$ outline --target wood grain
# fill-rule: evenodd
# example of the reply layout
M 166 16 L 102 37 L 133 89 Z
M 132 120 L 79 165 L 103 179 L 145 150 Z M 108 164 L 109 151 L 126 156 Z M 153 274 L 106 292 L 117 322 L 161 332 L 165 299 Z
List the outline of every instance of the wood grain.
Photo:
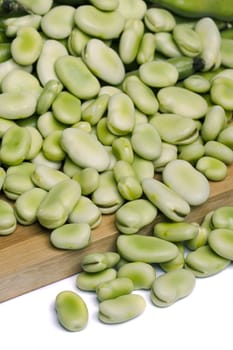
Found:
M 69 251 L 56 249 L 51 246 L 49 239 L 49 231 L 45 229 L 38 224 L 27 226 L 18 225 L 16 231 L 10 235 L 0 237 L 0 302 L 7 300 L 51 283 L 76 274 L 80 271 L 80 263 L 84 255 L 88 252 L 103 252 L 115 249 L 115 244 L 118 233 L 114 223 L 114 215 L 104 215 L 101 225 L 92 232 L 92 243 L 86 248 L 79 251 Z M 192 208 L 191 212 L 186 219 L 189 222 L 200 222 L 208 212 L 224 205 L 233 205 L 233 166 L 228 168 L 228 174 L 224 181 L 214 183 L 210 183 L 211 189 L 210 197 L 208 201 L 199 207 Z M 143 229 L 141 233 L 146 234 L 150 233 L 155 222 L 161 221 L 163 219 L 162 215 L 158 215 L 155 221 Z

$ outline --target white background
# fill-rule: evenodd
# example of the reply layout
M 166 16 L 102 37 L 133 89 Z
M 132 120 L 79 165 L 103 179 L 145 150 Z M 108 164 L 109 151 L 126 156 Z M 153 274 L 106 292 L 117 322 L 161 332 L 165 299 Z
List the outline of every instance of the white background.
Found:
M 191 350 L 233 350 L 233 267 L 229 266 L 225 270 L 214 276 L 197 279 L 195 287 L 191 295 L 166 308 L 158 308 L 151 303 L 148 291 L 134 291 L 144 296 L 147 302 L 147 307 L 142 315 L 125 323 L 114 325 L 106 325 L 100 322 L 97 317 L 98 311 L 98 306 L 95 293 L 79 291 L 75 285 L 76 275 L 0 304 L 0 346 L 2 350 L 70 350 L 77 349 L 124 350 L 155 349 L 164 350 L 173 349 L 182 350 L 186 349 Z M 58 324 L 54 308 L 54 300 L 57 294 L 63 290 L 72 290 L 78 292 L 86 302 L 89 310 L 89 319 L 87 327 L 79 332 L 69 332 L 65 330 Z

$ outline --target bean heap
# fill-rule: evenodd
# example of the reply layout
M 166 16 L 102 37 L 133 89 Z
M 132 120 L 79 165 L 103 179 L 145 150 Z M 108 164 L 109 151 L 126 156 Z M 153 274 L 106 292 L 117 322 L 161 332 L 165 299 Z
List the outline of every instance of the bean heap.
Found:
M 80 250 L 91 243 L 92 230 L 101 224 L 103 214 L 115 214 L 115 224 L 118 231 L 117 252 L 94 253 L 85 257 L 82 265 L 83 271 L 77 276 L 77 288 L 96 291 L 99 301 L 99 319 L 106 323 L 119 323 L 135 317 L 145 310 L 145 302 L 141 296 L 133 293 L 135 289 L 150 289 L 152 302 L 158 306 L 168 306 L 191 293 L 195 284 L 195 277 L 204 277 L 217 273 L 230 264 L 233 257 L 232 207 L 219 208 L 207 215 L 201 223 L 186 223 L 185 219 L 193 207 L 206 203 L 210 194 L 209 181 L 223 181 L 227 174 L 227 168 L 233 161 L 232 93 L 233 89 L 233 36 L 230 24 L 205 16 L 195 19 L 181 17 L 166 9 L 151 6 L 142 0 L 91 0 L 86 4 L 77 6 L 56 4 L 51 1 L 37 1 L 27 4 L 28 14 L 4 19 L 0 33 L 0 162 L 0 188 L 7 200 L 0 199 L 1 226 L 0 235 L 8 235 L 16 230 L 17 223 L 27 226 L 36 222 L 50 230 L 50 241 L 53 246 L 60 249 Z M 88 321 L 88 310 L 82 298 L 76 293 L 64 291 L 57 296 L 55 304 L 59 321 L 67 329 L 74 331 L 83 329 Z M 154 222 L 158 213 L 162 213 L 168 221 L 155 224 L 153 234 L 147 237 L 139 233 L 143 227 Z M 166 272 L 156 278 L 154 264 Z

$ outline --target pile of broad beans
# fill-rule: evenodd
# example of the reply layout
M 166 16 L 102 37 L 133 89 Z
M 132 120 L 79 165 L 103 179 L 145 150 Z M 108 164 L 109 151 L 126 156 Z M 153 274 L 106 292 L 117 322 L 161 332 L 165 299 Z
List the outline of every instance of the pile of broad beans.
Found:
M 180 17 L 166 9 L 152 6 L 142 0 L 92 0 L 78 6 L 39 0 L 34 2 L 25 1 L 28 13 L 2 20 L 0 35 L 0 188 L 7 200 L 0 199 L 0 236 L 15 232 L 17 224 L 30 225 L 36 222 L 50 231 L 51 245 L 59 249 L 79 250 L 91 244 L 92 230 L 101 224 L 103 215 L 114 214 L 118 235 L 115 252 L 87 254 L 82 263 L 83 271 L 77 276 L 77 287 L 83 290 L 96 291 L 99 302 L 99 319 L 106 324 L 124 322 L 142 313 L 146 306 L 143 297 L 132 292 L 138 289 L 149 289 L 153 303 L 160 307 L 165 307 L 190 294 L 195 285 L 195 277 L 204 277 L 212 275 L 227 267 L 233 258 L 233 207 L 223 207 L 207 214 L 201 223 L 186 223 L 185 219 L 193 207 L 206 203 L 210 194 L 209 181 L 222 181 L 227 175 L 227 168 L 233 161 L 233 126 L 232 121 L 233 99 L 233 33 L 231 24 L 205 16 L 194 19 Z M 55 304 L 59 321 L 67 329 L 74 331 L 83 329 L 88 321 L 88 310 L 85 303 L 78 294 L 65 290 L 57 296 Z M 155 224 L 151 236 L 140 235 L 140 229 L 155 222 L 158 213 L 163 213 L 166 221 Z M 155 265 L 165 272 L 156 277 Z

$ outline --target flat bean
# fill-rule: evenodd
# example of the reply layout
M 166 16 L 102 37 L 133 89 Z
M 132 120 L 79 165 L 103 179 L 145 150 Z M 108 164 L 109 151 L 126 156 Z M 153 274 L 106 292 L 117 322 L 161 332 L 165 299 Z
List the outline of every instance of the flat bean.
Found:
M 172 271 L 168 272 L 159 276 L 154 282 L 151 289 L 151 299 L 154 304 L 161 307 L 165 307 L 173 304 L 179 300 L 189 295 L 193 290 L 195 286 L 195 278 L 192 272 L 188 270 L 182 269 Z
M 35 113 L 36 109 L 37 100 L 35 96 L 26 92 L 11 92 L 1 93 L 0 96 L 0 115 L 4 118 L 13 120 L 26 118 L 31 116 Z
M 53 103 L 56 98 L 60 93 L 61 92 L 63 87 L 61 83 L 57 80 L 56 79 L 54 80 L 49 80 L 45 85 L 39 97 L 38 97 L 36 110 L 37 114 L 41 115 L 47 112 L 51 107 Z
M 153 88 L 161 88 L 173 85 L 177 82 L 178 78 L 178 72 L 175 66 L 170 63 L 166 61 L 150 61 L 152 62 L 147 62 L 139 66 L 139 76 L 144 83 L 149 86 Z
M 101 283 L 105 282 L 110 281 L 116 278 L 117 274 L 116 270 L 113 268 L 109 268 L 93 273 L 83 271 L 79 273 L 76 279 L 76 285 L 79 289 L 87 291 L 96 291 L 97 286 Z
M 162 239 L 167 240 L 173 242 L 179 242 L 192 239 L 197 236 L 198 230 L 198 226 L 191 223 L 181 222 L 177 223 L 178 222 L 160 222 L 154 225 L 154 235 Z
M 144 33 L 144 23 L 142 20 L 136 19 L 127 19 L 122 33 L 119 39 L 119 54 L 121 59 L 124 64 L 130 64 L 136 59 L 142 37 Z
M 90 242 L 91 238 L 91 231 L 90 226 L 86 223 L 69 223 L 61 226 L 52 230 L 51 234 L 50 235 L 50 241 L 54 247 L 61 249 L 75 250 L 79 250 L 84 248 L 88 246 Z
M 208 93 L 210 89 L 211 85 L 210 81 L 203 76 L 199 74 L 194 74 L 190 76 L 183 80 L 183 83 L 184 87 L 194 92 L 199 93 Z
M 226 164 L 222 161 L 213 157 L 208 156 L 204 156 L 197 161 L 196 165 L 196 169 L 201 172 L 206 176 L 208 180 L 213 181 L 222 181 L 227 175 L 227 168 Z
M 117 277 L 117 278 L 110 281 L 101 283 L 97 286 L 96 291 L 97 296 L 98 300 L 102 302 L 102 301 L 116 298 L 122 295 L 126 295 L 131 293 L 132 292 L 134 287 L 133 283 L 129 278 L 123 277 Z
M 163 262 L 168 261 L 176 257 L 178 253 L 178 249 L 175 244 L 161 239 L 156 237 L 140 235 L 141 234 L 136 234 L 132 235 L 120 235 L 117 239 L 117 249 L 120 255 L 125 259 L 131 262 L 141 261 L 147 263 L 159 263 Z
M 95 75 L 97 77 L 102 80 L 107 84 L 116 85 L 120 84 L 123 80 L 125 75 L 125 69 L 120 57 L 117 52 L 107 45 L 101 40 L 93 38 L 88 41 L 82 53 L 82 56 L 85 62 L 88 67 Z
M 61 171 L 42 164 L 39 164 L 35 166 L 33 171 L 31 175 L 31 178 L 34 184 L 39 187 L 45 190 L 50 190 L 53 186 L 59 182 L 70 179 L 69 178 L 69 177 Z
M 39 131 L 44 138 L 50 134 L 50 133 L 55 131 L 58 130 L 64 130 L 66 127 L 66 125 L 60 122 L 56 119 L 51 111 L 49 111 L 39 116 L 37 120 L 37 127 Z
M 135 199 L 131 201 L 125 203 L 116 211 L 116 215 L 115 222 L 116 226 L 121 233 L 128 234 L 132 234 L 136 233 L 145 226 L 151 223 L 156 217 L 157 213 L 157 209 L 146 199 L 141 198 L 139 199 Z
M 109 251 L 111 252 L 94 253 L 90 253 L 85 255 L 81 261 L 81 265 L 83 270 L 89 273 L 96 273 L 113 267 L 118 263 L 120 259 L 120 255 L 118 253 Z
M 172 144 L 166 142 L 162 142 L 161 153 L 159 157 L 153 161 L 154 168 L 156 172 L 162 172 L 167 163 L 171 161 L 172 160 L 177 159 L 177 153 L 178 151 L 176 146 Z
M 81 118 L 81 102 L 78 98 L 71 94 L 65 91 L 61 91 L 56 97 L 52 104 L 52 111 L 55 118 L 60 122 L 66 124 L 73 124 L 79 122 Z
M 186 216 L 190 213 L 190 207 L 187 201 L 186 201 L 179 195 L 173 190 L 163 183 L 153 178 L 146 178 L 142 180 L 142 186 L 144 194 L 166 217 L 176 222 L 183 221 Z
M 96 125 L 101 119 L 104 116 L 108 106 L 109 99 L 109 95 L 107 94 L 102 94 L 89 103 L 87 107 L 82 110 L 81 114 L 82 120 L 89 122 L 92 125 Z M 84 104 L 83 102 L 82 107 Z
M 20 28 L 25 27 L 32 27 L 36 29 L 38 29 L 39 28 L 42 16 L 41 15 L 31 14 L 24 15 L 16 17 L 11 17 L 7 18 L 4 20 L 5 30 L 7 37 L 12 37 L 16 36 L 17 33 Z
M 189 253 L 188 254 L 185 259 L 185 267 L 193 272 L 196 277 L 207 277 L 218 273 L 224 269 L 229 265 L 231 261 L 228 259 L 221 257 L 214 252 L 208 245 L 205 245 L 198 248 L 194 251 Z
M 55 303 L 55 307 L 58 319 L 61 325 L 66 329 L 73 332 L 80 331 L 85 328 L 88 322 L 88 310 L 86 304 L 82 298 L 77 294 L 71 291 L 61 291 L 56 297 Z
M 103 301 L 99 304 L 99 311 L 98 316 L 99 320 L 105 323 L 110 324 L 120 323 L 125 322 L 134 318 L 138 316 L 144 312 L 146 305 L 144 298 L 140 295 L 134 294 L 126 294 L 128 295 L 123 295 L 115 298 Z
M 184 247 L 183 243 L 179 243 L 179 241 L 176 245 L 178 249 L 178 255 L 174 258 L 169 261 L 162 263 L 159 264 L 160 268 L 164 271 L 167 272 L 172 271 L 183 268 L 184 266 L 184 262 L 185 258 L 184 253 Z
M 224 258 L 228 259 L 233 260 L 233 240 L 232 242 L 233 236 L 233 230 L 228 228 L 219 228 L 212 230 L 209 234 L 208 239 L 208 243 L 211 248 L 215 253 Z
M 0 199 L 0 213 L 1 217 L 0 230 L 0 236 L 12 234 L 16 229 L 16 224 L 17 226 L 16 218 L 15 216 L 13 207 L 7 202 L 2 199 Z
M 233 106 L 231 98 L 231 93 L 233 85 L 233 79 L 229 77 L 225 77 L 224 76 L 214 79 L 211 85 L 210 91 L 210 95 L 212 102 L 223 107 L 226 110 L 230 110 L 230 112 L 233 108 Z
M 185 24 L 177 24 L 173 29 L 173 34 L 174 40 L 178 46 L 181 52 L 186 56 L 190 57 L 194 57 L 202 53 L 202 47 L 201 40 L 198 34 L 194 29 L 189 26 Z
M 78 172 L 77 175 L 75 173 L 72 178 L 78 182 L 80 184 L 82 193 L 84 195 L 89 195 L 95 191 L 98 187 L 99 183 L 99 175 L 98 171 L 94 168 L 86 167 Z
M 163 182 L 177 193 L 188 202 L 191 206 L 199 205 L 205 202 L 209 197 L 210 192 L 210 188 L 209 183 L 205 176 L 195 168 L 188 162 L 180 159 L 176 159 L 168 163 L 165 167 L 162 174 Z
M 110 161 L 109 156 L 106 150 L 102 144 L 92 135 L 87 132 L 82 130 L 79 128 L 70 128 L 72 127 L 64 129 L 61 139 L 61 143 L 62 147 L 71 160 L 78 165 L 83 168 L 88 167 L 94 168 L 98 171 L 103 171 L 107 169 Z
M 147 27 L 151 32 L 156 32 L 154 33 L 161 32 L 168 32 L 172 31 L 175 27 L 176 26 L 176 22 L 175 18 L 171 12 L 165 9 L 161 8 L 153 8 L 154 7 L 147 9 L 147 10 L 144 16 L 145 23 Z
M 139 261 L 135 261 L 137 262 L 132 262 L 126 263 L 119 268 L 117 276 L 121 278 L 126 278 L 130 279 L 133 283 L 133 288 L 134 290 L 141 289 L 150 289 L 152 284 L 154 281 L 156 277 L 156 272 L 154 268 L 154 267 L 147 263 Z
M 209 140 L 211 141 L 206 142 L 204 146 L 205 154 L 207 156 L 213 157 L 218 159 L 225 163 L 226 165 L 230 165 L 233 161 L 233 150 L 227 146 L 219 142 L 214 140 Z
M 134 158 L 134 153 L 132 145 L 129 138 L 126 136 L 121 136 L 113 140 L 112 145 L 112 151 L 114 155 L 118 161 L 122 160 L 127 162 L 130 164 L 133 162 Z
M 95 228 L 100 225 L 100 224 L 102 220 L 102 214 L 100 210 L 89 198 L 90 197 L 82 196 L 80 198 L 69 215 L 68 220 L 71 223 L 88 223 L 91 228 L 91 229 Z
M 136 60 L 139 65 L 143 64 L 144 63 L 152 61 L 154 58 L 155 51 L 156 49 L 156 42 L 153 33 L 147 32 L 145 32 L 141 40 L 138 50 Z
M 172 33 L 168 32 L 159 32 L 155 33 L 156 53 L 158 52 L 168 58 L 173 58 L 182 56 L 182 53 L 176 44 L 173 37 Z
M 146 12 L 147 8 L 145 1 L 141 0 L 118 0 L 119 4 L 117 9 L 124 18 L 127 19 L 134 18 L 139 19 L 143 19 L 144 16 Z
M 48 160 L 55 161 L 63 161 L 63 158 L 64 160 L 66 154 L 65 153 L 61 146 L 61 142 L 62 132 L 61 130 L 57 130 L 53 132 L 52 132 L 45 138 L 42 146 L 42 150 L 45 156 Z
M 211 217 L 211 222 L 213 226 L 213 228 L 224 228 L 233 229 L 233 215 L 232 217 L 233 211 L 233 207 L 231 206 L 223 206 L 216 209 Z
M 117 0 L 90 0 L 90 3 L 96 7 L 97 8 L 104 11 L 112 11 L 116 10 L 119 5 L 119 1 Z

